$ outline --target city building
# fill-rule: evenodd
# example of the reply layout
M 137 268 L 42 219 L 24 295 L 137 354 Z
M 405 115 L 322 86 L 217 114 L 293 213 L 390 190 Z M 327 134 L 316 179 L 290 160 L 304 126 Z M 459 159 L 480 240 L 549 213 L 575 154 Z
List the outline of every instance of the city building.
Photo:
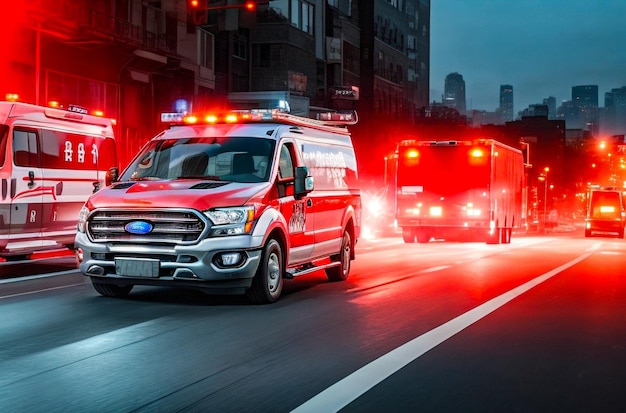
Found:
M 577 129 L 586 129 L 592 131 L 595 135 L 599 129 L 598 102 L 598 85 L 572 86 L 572 96 L 571 101 L 565 101 L 557 110 L 557 119 L 564 119 L 568 128 Z
M 447 75 L 445 79 L 444 89 L 443 104 L 448 107 L 456 109 L 461 115 L 465 115 L 466 111 L 466 103 L 465 82 L 462 75 L 456 72 Z
M 520 112 L 521 117 L 544 117 L 549 119 L 549 106 L 545 104 L 530 104 L 529 107 Z
M 556 118 L 556 98 L 552 96 L 548 97 L 543 99 L 543 105 L 546 105 L 548 109 L 548 119 L 551 120 L 555 120 Z
M 605 92 L 604 107 L 600 118 L 601 134 L 606 135 L 626 134 L 626 86 L 619 88 L 614 88 L 609 92 Z
M 502 122 L 508 122 L 514 120 L 514 106 L 513 85 L 500 85 L 499 102 L 499 111 L 501 116 Z
M 95 0 L 82 2 L 33 0 L 12 5 L 0 18 L 0 33 L 13 40 L 6 46 L 1 63 L 0 95 L 19 96 L 19 100 L 44 105 L 53 100 L 100 110 L 107 116 L 115 119 L 122 165 L 151 136 L 165 126 L 160 121 L 160 113 L 198 110 L 235 104 L 243 106 L 287 104 L 294 113 L 301 114 L 320 108 L 355 109 L 363 114 L 354 135 L 369 152 L 374 145 L 382 153 L 401 131 L 408 129 L 423 108 L 428 106 L 430 53 L 430 0 L 374 1 L 340 0 L 257 0 L 254 10 L 245 10 L 243 0 L 203 0 L 194 8 L 189 0 Z

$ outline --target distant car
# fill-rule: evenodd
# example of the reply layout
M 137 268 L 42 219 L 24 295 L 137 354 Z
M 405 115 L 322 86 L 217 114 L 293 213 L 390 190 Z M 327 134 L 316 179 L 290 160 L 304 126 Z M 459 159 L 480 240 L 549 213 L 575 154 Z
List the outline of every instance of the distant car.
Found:
M 624 238 L 624 230 L 626 215 L 622 190 L 614 188 L 599 187 L 591 189 L 588 194 L 587 207 L 587 212 L 585 220 L 585 236 L 590 237 L 594 235 L 608 235 L 613 234 L 620 238 Z

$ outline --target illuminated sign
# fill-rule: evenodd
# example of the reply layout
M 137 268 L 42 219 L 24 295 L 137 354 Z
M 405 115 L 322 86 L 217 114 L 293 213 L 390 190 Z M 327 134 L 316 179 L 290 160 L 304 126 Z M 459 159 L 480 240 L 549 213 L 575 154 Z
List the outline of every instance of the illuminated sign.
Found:
M 333 99 L 355 100 L 359 100 L 359 88 L 355 86 L 336 86 L 329 89 L 330 98 Z

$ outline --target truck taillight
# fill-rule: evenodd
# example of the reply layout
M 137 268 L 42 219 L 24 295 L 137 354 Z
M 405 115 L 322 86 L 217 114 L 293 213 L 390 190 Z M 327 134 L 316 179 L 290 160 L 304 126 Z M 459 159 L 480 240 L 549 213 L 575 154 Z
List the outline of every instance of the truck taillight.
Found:
M 478 148 L 475 148 L 470 151 L 470 156 L 473 158 L 480 158 L 484 156 L 485 156 L 485 154 L 483 150 Z
M 439 217 L 443 215 L 443 211 L 441 206 L 431 206 L 429 209 L 429 215 L 432 216 L 437 216 Z
M 411 159 L 415 159 L 419 157 L 419 151 L 418 151 L 415 149 L 411 149 L 406 152 L 406 157 Z

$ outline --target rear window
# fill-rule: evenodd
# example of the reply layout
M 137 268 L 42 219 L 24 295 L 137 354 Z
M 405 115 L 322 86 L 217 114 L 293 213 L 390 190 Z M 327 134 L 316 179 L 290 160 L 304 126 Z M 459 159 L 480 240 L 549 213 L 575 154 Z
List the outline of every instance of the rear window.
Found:
M 594 191 L 591 193 L 589 213 L 591 218 L 617 218 L 621 217 L 621 193 L 616 191 Z

